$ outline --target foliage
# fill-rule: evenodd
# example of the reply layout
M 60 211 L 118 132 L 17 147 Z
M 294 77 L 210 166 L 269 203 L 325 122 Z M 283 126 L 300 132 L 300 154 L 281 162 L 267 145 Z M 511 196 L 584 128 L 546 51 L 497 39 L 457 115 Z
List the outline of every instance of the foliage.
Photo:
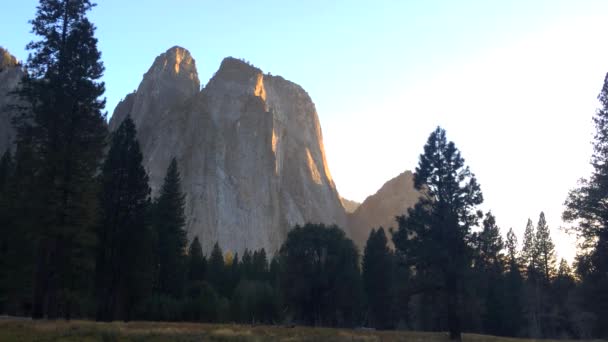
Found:
M 143 158 L 136 137 L 136 128 L 128 116 L 113 134 L 109 151 L 102 168 L 100 179 L 101 187 L 100 202 L 100 222 L 97 230 L 98 240 L 96 274 L 97 302 L 97 320 L 111 321 L 117 319 L 129 319 L 132 315 L 131 311 L 142 298 L 150 294 L 152 279 L 152 265 L 150 261 L 153 255 L 151 246 L 152 234 L 147 218 L 150 201 L 150 189 L 148 185 L 148 177 L 142 164 Z
M 281 287 L 284 291 L 286 303 L 298 321 L 317 326 L 351 326 L 357 323 L 358 319 L 357 314 L 361 296 L 360 277 L 358 263 L 358 253 L 352 241 L 346 238 L 344 231 L 336 226 L 327 227 L 322 224 L 307 224 L 303 226 L 297 226 L 290 231 L 280 251 L 281 259 Z
M 186 272 L 186 249 L 187 239 L 185 229 L 185 216 L 184 212 L 185 198 L 181 188 L 181 181 L 176 159 L 173 158 L 168 168 L 160 193 L 153 206 L 153 226 L 156 236 L 156 252 L 157 264 L 155 285 L 157 293 L 180 298 L 185 288 Z
M 32 218 L 23 218 L 23 224 L 17 224 L 32 230 L 31 234 L 35 239 L 36 260 L 34 277 L 33 318 L 54 318 L 61 314 L 68 319 L 77 308 L 77 297 L 82 296 L 89 286 L 94 264 L 93 252 L 97 186 L 94 180 L 102 157 L 107 132 L 103 108 L 106 100 L 100 99 L 104 92 L 104 84 L 99 81 L 104 71 L 94 34 L 95 28 L 85 15 L 94 5 L 88 0 L 41 0 L 37 8 L 36 17 L 31 21 L 33 33 L 41 40 L 30 42 L 26 47 L 31 51 L 26 67 L 28 74 L 23 80 L 18 93 L 23 103 L 27 103 L 14 123 L 17 129 L 17 149 L 28 154 L 27 162 L 31 168 L 31 187 L 26 188 L 27 205 L 36 215 Z
M 388 242 L 383 228 L 381 226 L 377 231 L 372 228 L 364 250 L 362 272 L 362 277 L 368 311 L 368 322 L 373 328 L 383 329 L 394 327 L 392 320 L 393 312 L 389 309 L 393 306 L 394 296 L 394 277 L 395 269 L 393 261 L 394 257 L 388 246 Z
M 429 137 L 419 160 L 414 179 L 415 188 L 423 194 L 416 206 L 408 210 L 408 217 L 402 216 L 398 219 L 399 229 L 393 236 L 395 247 L 405 261 L 415 267 L 419 284 L 419 291 L 443 291 L 446 295 L 444 304 L 447 309 L 448 327 L 451 339 L 460 339 L 462 329 L 461 324 L 463 287 L 466 274 L 470 268 L 473 252 L 469 243 L 472 239 L 471 228 L 476 225 L 480 215 L 475 209 L 484 199 L 475 177 L 465 165 L 460 153 L 453 142 L 447 142 L 445 130 L 438 127 Z

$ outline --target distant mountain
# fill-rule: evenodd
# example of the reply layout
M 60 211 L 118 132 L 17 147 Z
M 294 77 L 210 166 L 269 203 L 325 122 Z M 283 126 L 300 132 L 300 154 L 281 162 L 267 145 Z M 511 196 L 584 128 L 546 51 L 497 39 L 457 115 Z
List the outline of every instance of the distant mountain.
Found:
M 307 222 L 321 222 L 346 227 L 346 215 L 327 165 L 320 124 L 314 104 L 308 94 L 299 86 L 278 76 L 272 76 L 249 64 L 234 58 L 224 58 L 219 69 L 204 89 L 200 90 L 195 61 L 185 48 L 174 47 L 157 57 L 143 79 L 137 90 L 118 104 L 110 121 L 110 129 L 114 131 L 127 115 L 131 115 L 137 127 L 144 158 L 144 165 L 149 174 L 153 193 L 157 193 L 162 183 L 165 171 L 172 157 L 177 158 L 182 177 L 182 183 L 186 198 L 187 231 L 189 237 L 199 236 L 205 250 L 209 251 L 217 240 L 225 250 L 241 253 L 245 248 L 254 249 L 264 248 L 270 253 L 276 252 L 284 240 L 289 229 L 295 225 Z
M 353 240 L 362 252 L 372 228 L 383 227 L 386 231 L 390 227 L 396 228 L 395 216 L 401 215 L 406 213 L 408 208 L 413 207 L 419 199 L 419 193 L 414 189 L 413 182 L 413 175 L 411 171 L 406 171 L 385 183 L 375 194 L 368 197 L 365 200 L 353 213 L 348 215 L 348 225 Z
M 344 197 L 340 197 L 340 199 L 344 208 L 347 213 L 353 213 L 361 204 L 361 203 L 343 198 Z

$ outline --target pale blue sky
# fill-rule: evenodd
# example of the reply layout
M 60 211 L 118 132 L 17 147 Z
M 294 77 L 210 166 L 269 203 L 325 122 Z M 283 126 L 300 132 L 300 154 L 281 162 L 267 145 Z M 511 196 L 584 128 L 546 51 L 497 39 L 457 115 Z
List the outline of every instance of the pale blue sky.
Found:
M 520 237 L 528 217 L 536 222 L 540 211 L 545 210 L 561 255 L 573 259 L 572 241 L 558 231 L 563 202 L 568 190 L 576 185 L 576 180 L 589 172 L 590 141 L 593 130 L 591 119 L 597 103 L 595 99 L 608 68 L 608 1 L 421 1 L 250 1 L 152 0 L 144 1 L 104 0 L 91 12 L 106 69 L 105 77 L 109 116 L 118 101 L 138 86 L 142 76 L 157 55 L 176 44 L 189 49 L 196 60 L 201 83 L 205 84 L 226 55 L 243 58 L 264 70 L 296 82 L 309 92 L 317 107 L 322 126 L 329 165 L 339 191 L 345 197 L 361 201 L 403 170 L 414 168 L 427 136 L 436 125 L 444 126 L 478 177 L 486 199 L 484 208 L 493 210 L 504 232 L 512 226 Z M 37 0 L 18 0 L 5 5 L 0 17 L 0 43 L 20 59 L 26 60 L 25 44 L 32 39 L 27 21 L 34 16 Z

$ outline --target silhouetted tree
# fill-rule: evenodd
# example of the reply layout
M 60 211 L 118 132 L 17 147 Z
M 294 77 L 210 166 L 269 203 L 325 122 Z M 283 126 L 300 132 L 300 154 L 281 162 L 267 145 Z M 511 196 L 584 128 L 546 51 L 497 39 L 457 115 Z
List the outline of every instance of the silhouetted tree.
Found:
M 587 284 L 585 294 L 585 307 L 597 317 L 595 328 L 595 335 L 603 337 L 608 336 L 608 285 L 608 208 L 606 204 L 608 199 L 608 140 L 608 73 L 598 98 L 601 106 L 597 111 L 594 120 L 596 131 L 593 144 L 594 149 L 591 161 L 594 170 L 588 179 L 582 179 L 578 187 L 570 192 L 565 203 L 566 209 L 563 214 L 564 221 L 574 223 L 570 228 L 582 241 L 580 254 L 585 256 L 588 266 L 588 272 L 583 282 Z
M 502 333 L 509 336 L 517 336 L 521 333 L 523 312 L 522 302 L 523 298 L 523 280 L 520 269 L 519 260 L 517 256 L 517 239 L 512 229 L 508 230 L 506 243 L 507 249 L 507 268 L 505 276 L 505 291 L 504 295 L 505 299 L 505 305 L 504 309 L 505 315 L 505 320 L 503 324 L 504 329 Z
M 207 270 L 208 272 L 208 280 L 210 283 L 218 293 L 222 293 L 222 291 L 225 291 L 224 284 L 225 286 L 226 271 L 226 267 L 224 262 L 224 258 L 222 250 L 218 243 L 216 242 L 213 247 L 212 251 L 209 257 Z
M 357 321 L 361 296 L 360 275 L 358 265 L 358 254 L 356 248 L 351 240 L 346 238 L 344 231 L 336 226 L 327 227 L 322 224 L 307 224 L 303 227 L 297 226 L 288 233 L 287 239 L 280 249 L 282 280 L 281 287 L 284 291 L 286 303 L 297 319 L 316 326 L 353 326 Z
M 451 340 L 461 340 L 461 327 L 463 282 L 471 264 L 472 252 L 468 243 L 471 239 L 471 228 L 477 224 L 480 214 L 474 210 L 483 200 L 481 191 L 475 177 L 464 164 L 464 160 L 453 142 L 447 142 L 445 131 L 439 127 L 429 136 L 414 177 L 415 188 L 423 194 L 414 208 L 408 209 L 408 216 L 399 220 L 399 229 L 393 236 L 395 246 L 415 268 L 419 276 L 424 278 L 424 286 L 429 290 L 440 290 L 445 293 L 448 323 Z
M 550 231 L 543 212 L 541 212 L 539 218 L 536 230 L 535 245 L 539 272 L 541 278 L 544 283 L 548 284 L 553 276 L 555 275 L 555 248 L 550 235 Z
M 381 226 L 377 231 L 372 228 L 364 250 L 362 272 L 363 284 L 367 300 L 368 316 L 368 320 L 371 326 L 380 329 L 389 328 L 393 326 L 393 313 L 391 309 L 393 305 L 394 295 L 394 277 L 393 256 L 388 246 L 387 239 L 383 228 Z
M 169 295 L 178 298 L 183 294 L 187 270 L 186 246 L 187 242 L 186 233 L 184 229 L 185 223 L 185 216 L 184 212 L 185 198 L 181 190 L 181 182 L 176 159 L 173 158 L 168 168 L 160 193 L 153 206 L 153 224 L 156 234 L 156 257 L 157 261 L 156 280 L 156 289 L 160 294 Z
M 198 236 L 195 236 L 189 247 L 188 252 L 188 280 L 191 282 L 196 282 L 203 281 L 205 277 L 206 265 L 206 261 L 202 251 L 202 247 L 199 240 Z
M 107 132 L 103 109 L 105 102 L 101 97 L 104 92 L 104 84 L 99 81 L 104 71 L 94 34 L 95 28 L 85 15 L 94 5 L 88 0 L 41 0 L 37 8 L 36 17 L 31 21 L 33 33 L 41 39 L 30 43 L 26 46 L 31 52 L 26 65 L 28 75 L 23 79 L 19 93 L 22 102 L 27 104 L 15 121 L 18 133 L 17 144 L 28 148 L 31 152 L 36 186 L 34 194 L 28 194 L 37 222 L 29 225 L 36 244 L 36 262 L 34 278 L 33 318 L 54 318 L 60 314 L 69 318 L 89 286 L 94 264 L 93 248 L 96 201 L 95 175 L 99 168 Z
M 109 321 L 120 319 L 129 320 L 132 312 L 144 295 L 149 295 L 150 285 L 153 281 L 152 246 L 152 234 L 147 218 L 150 202 L 150 188 L 148 184 L 148 176 L 142 164 L 143 158 L 136 136 L 135 124 L 128 116 L 112 135 L 109 152 L 103 165 L 100 180 L 101 185 L 100 204 L 100 221 L 97 230 L 98 241 L 96 270 L 97 306 L 97 320 Z
M 481 317 L 483 327 L 483 331 L 493 335 L 504 334 L 503 323 L 505 322 L 504 311 L 505 304 L 503 276 L 504 269 L 502 252 L 504 245 L 501 235 L 494 216 L 488 211 L 483 221 L 483 230 L 474 236 L 475 256 L 475 264 L 476 280 L 477 284 L 473 284 L 473 287 L 477 289 L 477 295 L 481 301 L 483 306 Z

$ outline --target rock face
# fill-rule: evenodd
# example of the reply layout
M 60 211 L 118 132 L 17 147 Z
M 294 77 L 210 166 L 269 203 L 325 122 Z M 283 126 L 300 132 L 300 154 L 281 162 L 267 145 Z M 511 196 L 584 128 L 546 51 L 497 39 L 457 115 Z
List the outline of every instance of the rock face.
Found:
M 396 228 L 395 216 L 401 215 L 406 213 L 408 208 L 413 207 L 416 203 L 420 195 L 414 188 L 413 183 L 413 175 L 411 171 L 406 171 L 385 183 L 375 194 L 368 197 L 365 200 L 348 218 L 348 225 L 351 232 L 353 240 L 362 252 L 369 235 L 371 229 L 382 227 L 386 230 L 390 227 Z
M 226 58 L 205 88 L 201 91 L 194 60 L 188 51 L 179 47 L 174 47 L 156 58 L 137 90 L 118 104 L 110 122 L 110 129 L 115 130 L 127 115 L 131 115 L 136 125 L 153 194 L 158 192 L 166 170 L 172 157 L 177 158 L 186 199 L 187 231 L 189 237 L 199 236 L 205 250 L 209 251 L 216 241 L 226 250 L 242 253 L 245 248 L 254 249 L 264 248 L 271 254 L 277 251 L 292 226 L 306 222 L 321 222 L 346 227 L 346 215 L 327 166 L 320 125 L 314 104 L 307 93 L 299 86 L 280 77 L 264 74 L 258 69 L 238 59 Z
M 340 197 L 342 204 L 346 212 L 350 214 L 350 213 L 354 213 L 356 210 L 361 204 L 361 203 L 351 200 L 345 199 L 347 198 Z
M 13 142 L 15 137 L 15 133 L 11 121 L 15 111 L 10 109 L 10 105 L 14 105 L 18 102 L 11 92 L 17 89 L 20 81 L 25 74 L 15 57 L 11 55 L 8 51 L 0 47 L 0 156 L 9 148 L 13 149 Z

